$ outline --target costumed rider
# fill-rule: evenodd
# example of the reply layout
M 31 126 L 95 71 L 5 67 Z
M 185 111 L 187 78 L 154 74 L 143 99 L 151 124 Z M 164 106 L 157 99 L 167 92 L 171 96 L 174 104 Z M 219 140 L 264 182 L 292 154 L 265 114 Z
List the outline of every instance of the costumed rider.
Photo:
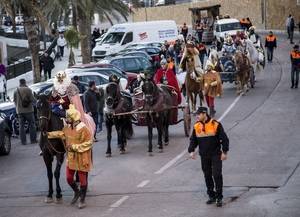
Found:
M 214 101 L 215 97 L 219 97 L 222 95 L 223 91 L 222 86 L 222 81 L 219 72 L 218 72 L 214 70 L 215 66 L 215 65 L 208 60 L 206 66 L 206 71 L 204 75 L 204 94 L 206 99 L 207 105 L 209 109 L 209 113 L 211 117 L 215 117 L 214 116 L 216 112 L 215 109 L 215 105 Z
M 251 40 L 253 44 L 256 48 L 262 47 L 261 45 L 261 41 L 259 36 L 255 31 L 255 26 L 251 26 L 249 29 L 248 36 L 249 40 Z
M 154 78 L 154 82 L 157 84 L 161 84 L 168 85 L 172 87 L 173 87 L 177 94 L 178 100 L 178 104 L 182 103 L 181 102 L 181 94 L 178 82 L 173 70 L 168 67 L 168 62 L 164 59 L 160 62 L 161 68 L 156 71 Z
M 127 97 L 131 102 L 131 97 L 130 93 L 129 93 L 126 91 L 122 90 L 122 86 L 120 84 L 120 79 L 117 75 L 113 74 L 109 76 L 109 82 L 112 82 L 118 84 L 119 88 L 120 88 L 120 92 L 122 96 Z
M 59 117 L 64 118 L 66 117 L 66 110 L 69 109 L 69 105 L 72 104 L 75 106 L 76 110 L 80 111 L 81 117 L 81 121 L 84 122 L 92 134 L 95 132 L 95 124 L 92 118 L 92 117 L 85 113 L 83 107 L 82 102 L 79 95 L 79 90 L 76 85 L 72 83 L 71 78 L 64 72 L 66 71 L 58 71 L 55 76 L 53 80 L 54 84 L 52 91 L 52 93 L 50 99 L 51 111 Z
M 227 35 L 224 42 L 222 49 L 222 53 L 226 55 L 233 56 L 235 54 L 236 50 L 236 48 L 233 42 L 233 40 L 231 36 L 229 35 Z
M 48 138 L 60 138 L 65 140 L 65 145 L 67 153 L 66 174 L 66 178 L 68 183 L 74 192 L 74 196 L 70 204 L 75 204 L 79 198 L 78 208 L 81 209 L 86 206 L 85 201 L 88 183 L 88 173 L 92 168 L 92 153 L 93 135 L 85 124 L 81 120 L 81 115 L 79 111 L 75 109 L 74 105 L 70 103 L 68 111 L 66 109 L 66 126 L 60 131 L 54 131 L 48 133 Z M 79 177 L 80 187 L 80 191 L 74 179 L 75 172 L 77 172 Z

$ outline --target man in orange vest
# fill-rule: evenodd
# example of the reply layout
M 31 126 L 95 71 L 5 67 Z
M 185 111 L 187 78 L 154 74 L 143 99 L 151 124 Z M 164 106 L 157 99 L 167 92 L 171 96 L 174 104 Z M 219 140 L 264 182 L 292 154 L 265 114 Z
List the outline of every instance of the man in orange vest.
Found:
M 293 48 L 292 52 L 291 50 L 291 56 L 290 54 L 292 66 L 291 73 L 291 84 L 292 82 L 291 88 L 298 88 L 299 77 L 300 67 L 300 56 L 299 45 L 295 45 Z
M 271 31 L 270 31 L 268 36 L 266 36 L 265 42 L 265 46 L 267 49 L 267 57 L 269 62 L 272 62 L 273 58 L 273 54 L 274 48 L 277 48 L 277 43 L 276 36 L 272 34 L 274 33 Z
M 196 113 L 197 121 L 194 126 L 192 134 L 190 138 L 190 144 L 188 150 L 192 159 L 195 159 L 195 149 L 199 146 L 199 154 L 201 158 L 202 171 L 203 171 L 209 199 L 206 203 L 211 204 L 216 203 L 217 207 L 221 207 L 223 195 L 222 194 L 223 188 L 222 165 L 222 161 L 227 159 L 227 153 L 229 149 L 229 140 L 221 124 L 217 121 L 211 118 L 208 114 L 208 109 L 205 107 L 199 107 Z

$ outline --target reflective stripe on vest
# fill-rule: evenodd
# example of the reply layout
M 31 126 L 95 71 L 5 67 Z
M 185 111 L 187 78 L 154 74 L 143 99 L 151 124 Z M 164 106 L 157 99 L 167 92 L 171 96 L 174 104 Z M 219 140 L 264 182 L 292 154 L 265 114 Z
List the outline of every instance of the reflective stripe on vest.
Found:
M 211 119 L 208 123 L 202 124 L 201 122 L 197 122 L 194 126 L 195 134 L 196 132 L 196 137 L 200 138 L 201 137 L 208 137 L 215 136 L 217 132 L 217 130 L 219 123 Z
M 294 59 L 300 59 L 300 52 L 291 51 L 293 52 L 291 52 L 291 57 Z
M 274 35 L 272 36 L 267 36 L 266 39 L 268 42 L 274 42 L 276 38 Z

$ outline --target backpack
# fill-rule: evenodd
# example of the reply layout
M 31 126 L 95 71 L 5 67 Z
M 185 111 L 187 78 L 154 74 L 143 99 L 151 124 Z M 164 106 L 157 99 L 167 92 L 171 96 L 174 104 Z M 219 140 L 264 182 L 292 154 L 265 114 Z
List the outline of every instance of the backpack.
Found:
M 26 108 L 30 106 L 31 102 L 31 101 L 28 96 L 25 96 L 25 98 L 22 98 L 22 97 L 18 88 L 17 87 L 17 91 L 19 96 L 21 100 L 22 107 Z

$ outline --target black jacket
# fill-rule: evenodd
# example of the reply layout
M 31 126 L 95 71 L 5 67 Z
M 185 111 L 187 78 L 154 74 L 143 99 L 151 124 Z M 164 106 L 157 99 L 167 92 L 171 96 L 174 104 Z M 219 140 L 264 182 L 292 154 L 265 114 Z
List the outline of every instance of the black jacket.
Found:
M 44 70 L 47 71 L 51 71 L 54 67 L 54 63 L 53 59 L 49 56 L 45 57 L 45 56 L 41 58 L 41 64 Z
M 100 96 L 99 93 L 96 92 L 91 90 L 92 89 L 88 89 L 84 94 L 84 107 L 86 112 L 89 113 L 89 112 L 93 113 L 97 113 L 98 111 L 98 101 L 100 100 Z
M 195 123 L 194 128 L 192 134 L 190 138 L 190 144 L 188 150 L 189 153 L 194 152 L 197 147 L 199 147 L 199 154 L 202 156 L 209 156 L 221 154 L 221 152 L 222 152 L 226 153 L 229 149 L 229 140 L 221 124 L 217 121 L 209 118 L 205 123 L 203 123 L 199 122 Z M 200 135 L 197 129 L 201 127 L 202 129 L 201 133 Z M 209 130 L 211 127 L 213 131 Z

